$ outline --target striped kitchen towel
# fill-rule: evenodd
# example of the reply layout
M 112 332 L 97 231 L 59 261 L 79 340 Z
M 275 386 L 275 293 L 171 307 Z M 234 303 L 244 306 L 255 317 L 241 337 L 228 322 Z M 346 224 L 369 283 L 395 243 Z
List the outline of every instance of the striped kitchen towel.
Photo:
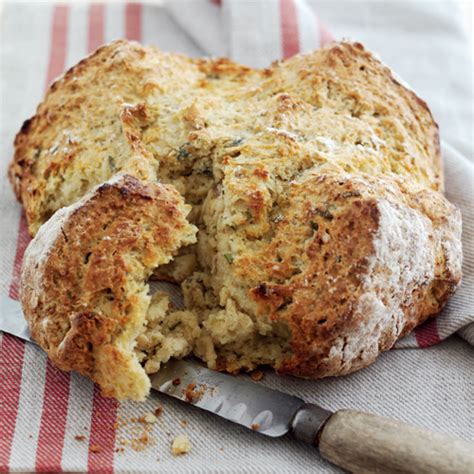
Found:
M 0 237 L 1 291 L 18 299 L 18 279 L 23 253 L 28 243 L 25 219 L 6 182 L 6 168 L 12 153 L 12 140 L 23 119 L 30 115 L 53 79 L 84 56 L 105 42 L 121 37 L 157 45 L 163 49 L 194 55 L 227 55 L 238 61 L 255 67 L 264 66 L 275 60 L 317 48 L 333 39 L 307 3 L 301 0 L 248 1 L 236 0 L 169 1 L 164 5 L 132 3 L 6 4 L 3 9 L 1 29 L 2 105 L 2 138 L 0 163 L 2 232 Z M 0 340 L 0 471 L 73 471 L 110 472 L 115 471 L 214 472 L 233 472 L 237 470 L 268 472 L 287 472 L 294 468 L 300 472 L 314 469 L 313 454 L 286 441 L 278 445 L 242 432 L 239 438 L 230 438 L 227 425 L 207 418 L 174 402 L 168 402 L 156 428 L 137 421 L 143 414 L 154 411 L 164 400 L 152 397 L 144 404 L 122 403 L 102 397 L 94 385 L 76 374 L 63 373 L 49 363 L 40 349 L 4 333 Z M 444 151 L 447 164 L 447 196 L 462 208 L 465 223 L 464 248 L 466 259 L 463 286 L 440 317 L 422 326 L 412 335 L 399 343 L 404 347 L 426 347 L 437 343 L 462 327 L 464 336 L 474 344 L 472 330 L 465 326 L 474 319 L 472 287 L 474 279 L 472 165 L 446 144 Z M 169 444 L 173 436 L 188 430 L 195 448 L 186 458 L 174 459 L 169 452 Z M 269 383 L 312 400 L 316 382 L 277 381 L 269 375 Z M 259 455 L 247 459 L 235 458 L 235 450 Z M 320 471 L 332 472 L 332 468 L 318 460 Z

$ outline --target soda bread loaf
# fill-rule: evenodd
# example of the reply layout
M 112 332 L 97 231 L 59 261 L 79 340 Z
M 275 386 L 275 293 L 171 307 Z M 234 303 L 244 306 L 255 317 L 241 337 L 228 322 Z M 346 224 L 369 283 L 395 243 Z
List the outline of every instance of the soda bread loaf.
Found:
M 357 43 L 336 43 L 310 54 L 297 56 L 263 70 L 253 70 L 224 59 L 192 59 L 121 40 L 103 47 L 77 65 L 52 85 L 35 116 L 24 124 L 15 141 L 15 155 L 10 167 L 10 180 L 25 209 L 31 234 L 40 234 L 30 243 L 33 255 L 43 233 L 67 211 L 57 209 L 76 203 L 86 192 L 120 172 L 133 176 L 145 187 L 163 186 L 173 196 L 180 194 L 191 209 L 187 220 L 198 227 L 197 244 L 191 245 L 188 228 L 168 223 L 177 245 L 162 250 L 169 258 L 152 263 L 138 278 L 145 289 L 148 274 L 181 284 L 186 305 L 182 316 L 161 293 L 140 309 L 141 333 L 136 326 L 127 343 L 140 376 L 156 371 L 166 359 L 194 353 L 212 368 L 234 372 L 267 363 L 280 372 L 311 378 L 349 373 L 373 362 L 379 353 L 392 347 L 399 338 L 439 311 L 454 292 L 461 279 L 460 211 L 444 198 L 438 129 L 426 104 L 395 78 L 389 69 Z M 52 354 L 61 347 L 64 353 L 69 332 L 76 331 L 70 309 L 61 310 L 63 327 L 49 343 L 39 322 L 49 318 L 43 308 L 30 305 L 31 258 L 24 263 L 22 301 L 35 338 Z M 113 388 L 96 378 L 110 395 L 142 399 L 147 390 Z M 86 289 L 80 282 L 71 291 L 79 300 Z M 83 245 L 96 245 L 89 233 L 83 233 Z M 61 256 L 76 252 L 63 242 Z M 111 233 L 111 250 L 122 246 Z M 94 301 L 87 309 L 102 315 Z M 115 308 L 115 320 L 121 320 L 123 309 Z M 66 296 L 58 290 L 50 303 Z M 165 201 L 152 201 L 148 206 L 163 206 Z M 91 353 L 103 342 L 91 342 Z M 78 370 L 82 367 L 62 364 L 64 368 Z M 154 228 L 151 219 L 143 234 Z M 56 250 L 43 259 L 56 259 Z M 93 199 L 105 199 L 96 190 Z

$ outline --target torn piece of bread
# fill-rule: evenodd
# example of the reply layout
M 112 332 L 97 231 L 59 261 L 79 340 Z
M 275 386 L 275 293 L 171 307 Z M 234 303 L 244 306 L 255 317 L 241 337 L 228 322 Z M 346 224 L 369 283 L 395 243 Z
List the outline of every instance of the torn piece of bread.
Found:
M 397 80 L 390 70 L 359 44 L 343 42 L 275 64 L 264 70 L 253 70 L 224 59 L 191 59 L 122 40 L 106 45 L 68 71 L 51 88 L 34 117 L 25 123 L 15 141 L 15 156 L 10 166 L 10 180 L 25 210 L 32 235 L 58 210 L 78 200 L 91 188 L 119 172 L 127 172 L 145 184 L 159 180 L 192 207 L 187 219 L 198 227 L 197 244 L 173 248 L 174 258 L 146 268 L 157 278 L 181 284 L 186 307 L 176 310 L 162 293 L 147 299 L 147 308 L 134 333 L 133 356 L 148 374 L 156 372 L 167 359 L 194 353 L 212 368 L 234 372 L 267 364 L 284 373 L 307 377 L 341 375 L 365 367 L 426 319 L 437 314 L 456 289 L 461 279 L 461 217 L 458 209 L 444 198 L 438 128 L 426 104 Z M 135 397 L 132 391 L 123 390 L 120 397 Z
M 186 454 L 191 450 L 191 444 L 189 439 L 187 435 L 177 435 L 173 440 L 171 446 L 171 450 L 172 454 L 176 456 Z
M 88 376 L 100 385 L 105 395 L 142 400 L 149 392 L 150 382 L 136 355 L 136 339 L 143 329 L 151 303 L 147 281 L 155 268 L 170 261 L 179 248 L 195 242 L 196 228 L 185 220 L 190 209 L 175 190 L 166 185 L 141 182 L 133 177 L 122 175 L 113 178 L 97 188 L 73 205 L 59 210 L 40 230 L 27 249 L 23 262 L 21 303 L 33 337 L 48 354 L 49 358 L 62 370 L 74 370 Z

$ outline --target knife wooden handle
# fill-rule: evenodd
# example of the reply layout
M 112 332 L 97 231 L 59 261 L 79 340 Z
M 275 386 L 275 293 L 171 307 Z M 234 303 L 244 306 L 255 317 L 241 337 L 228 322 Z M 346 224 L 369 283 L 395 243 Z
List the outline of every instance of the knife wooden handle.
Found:
M 353 410 L 342 410 L 337 412 L 328 419 L 319 435 L 319 449 L 322 456 L 331 462 L 351 472 L 358 473 L 457 473 L 474 473 L 474 442 L 469 442 L 391 419 Z

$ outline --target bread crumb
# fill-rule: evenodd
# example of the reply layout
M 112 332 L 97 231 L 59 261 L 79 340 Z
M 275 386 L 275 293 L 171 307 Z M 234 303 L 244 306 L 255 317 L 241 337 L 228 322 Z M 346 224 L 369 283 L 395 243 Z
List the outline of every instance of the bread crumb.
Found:
M 148 431 L 144 431 L 137 437 L 135 437 L 131 439 L 131 446 L 133 450 L 139 452 L 144 450 L 154 442 L 153 438 L 149 435 Z
M 130 419 L 131 422 L 136 423 L 146 424 L 147 423 L 152 423 L 156 422 L 156 417 L 150 412 L 147 413 L 138 417 L 134 417 Z
M 184 427 L 186 427 L 188 423 L 185 419 L 184 419 L 180 421 L 181 425 Z
M 160 417 L 163 413 L 163 411 L 164 411 L 162 406 L 159 406 L 155 409 L 154 414 L 156 417 Z
M 86 438 L 86 436 L 82 435 L 75 435 L 74 438 L 76 441 L 80 441 L 81 442 L 85 440 Z
M 191 444 L 189 439 L 187 435 L 177 435 L 179 436 L 175 437 L 173 441 L 171 446 L 171 450 L 172 454 L 176 456 L 181 455 L 188 453 L 191 449 Z
M 118 417 L 116 425 L 114 428 L 116 431 L 117 443 L 123 447 L 128 447 L 138 452 L 143 451 L 156 442 L 151 433 L 153 424 L 158 421 L 157 418 L 152 411 L 138 417 L 132 417 L 127 419 Z M 124 452 L 124 448 L 119 448 L 119 452 Z
M 173 380 L 172 383 L 175 387 L 176 386 L 180 385 L 181 381 L 180 382 L 180 378 L 177 378 Z
M 152 413 L 146 413 L 143 417 L 143 421 L 150 424 L 154 423 L 157 421 L 157 417 Z
M 262 380 L 264 375 L 262 371 L 260 370 L 255 370 L 251 372 L 250 376 L 254 381 L 258 381 Z
M 187 402 L 193 403 L 199 400 L 201 397 L 203 393 L 203 389 L 201 388 L 202 389 L 196 391 L 196 383 L 190 383 L 182 392 L 184 395 Z
M 255 423 L 251 425 L 251 429 L 255 431 L 258 431 L 259 430 L 261 425 L 259 424 L 261 423 Z
M 90 451 L 94 453 L 96 453 L 101 452 L 102 448 L 98 445 L 91 445 L 90 447 Z

